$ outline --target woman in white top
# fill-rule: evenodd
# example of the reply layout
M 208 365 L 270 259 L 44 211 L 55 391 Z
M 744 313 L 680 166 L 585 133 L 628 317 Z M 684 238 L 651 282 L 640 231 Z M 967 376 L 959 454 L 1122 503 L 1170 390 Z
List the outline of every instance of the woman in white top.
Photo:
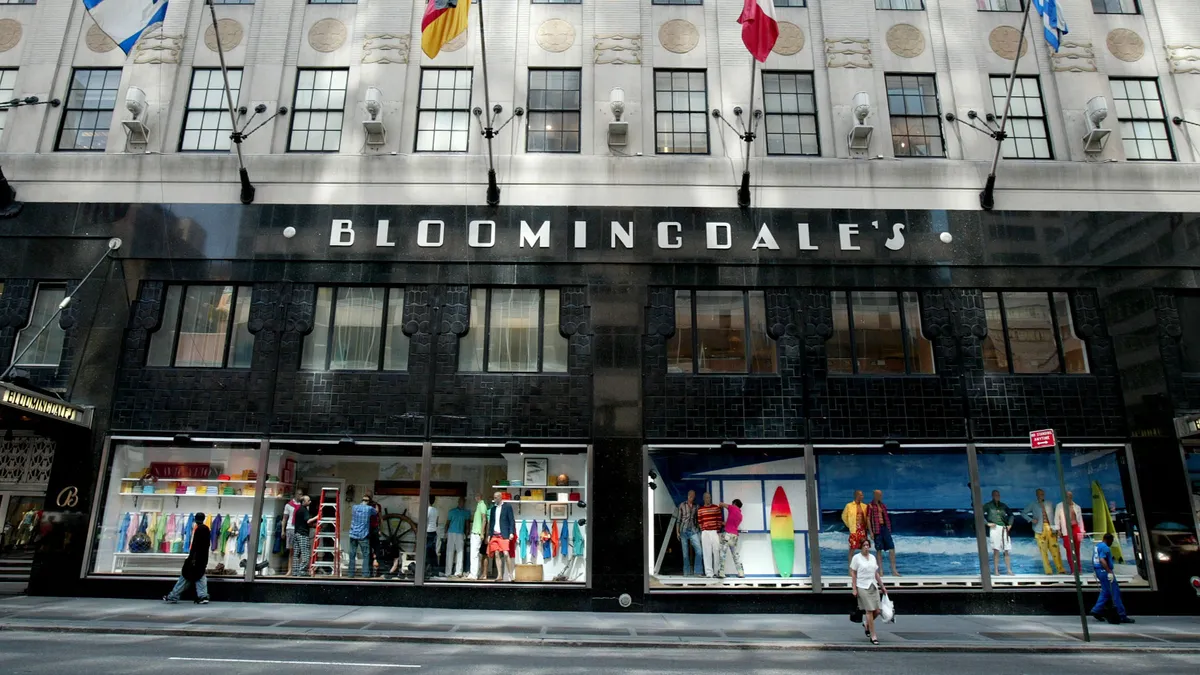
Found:
M 870 553 L 871 544 L 869 539 L 864 539 L 861 545 L 859 554 L 852 557 L 850 568 L 851 585 L 859 607 L 865 614 L 865 632 L 873 644 L 879 645 L 875 629 L 875 619 L 880 615 L 880 602 L 881 592 L 886 593 L 878 563 Z

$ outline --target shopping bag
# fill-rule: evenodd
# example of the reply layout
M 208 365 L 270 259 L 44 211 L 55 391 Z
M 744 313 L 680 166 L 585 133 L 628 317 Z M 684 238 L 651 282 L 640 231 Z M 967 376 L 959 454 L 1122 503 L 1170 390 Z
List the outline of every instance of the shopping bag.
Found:
M 881 619 L 887 623 L 893 623 L 895 620 L 895 611 L 894 604 L 889 595 L 885 594 L 881 598 L 880 605 Z

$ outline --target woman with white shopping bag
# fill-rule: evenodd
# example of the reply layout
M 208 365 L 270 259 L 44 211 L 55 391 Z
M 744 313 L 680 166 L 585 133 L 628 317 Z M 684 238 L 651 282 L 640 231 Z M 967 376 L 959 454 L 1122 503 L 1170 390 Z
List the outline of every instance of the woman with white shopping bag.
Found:
M 860 553 L 852 557 L 850 568 L 851 586 L 859 608 L 865 613 L 865 632 L 872 644 L 879 645 L 875 629 L 875 619 L 879 617 L 881 612 L 881 593 L 886 593 L 878 563 L 870 551 L 871 544 L 869 539 L 864 539 L 860 547 Z

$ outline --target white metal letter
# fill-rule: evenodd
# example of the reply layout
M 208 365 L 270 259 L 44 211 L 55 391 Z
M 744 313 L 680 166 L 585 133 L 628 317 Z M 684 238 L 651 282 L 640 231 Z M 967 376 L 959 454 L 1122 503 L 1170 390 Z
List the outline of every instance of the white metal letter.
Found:
M 491 220 L 474 220 L 469 222 L 468 231 L 468 242 L 469 246 L 486 248 L 493 247 L 495 243 L 496 223 Z M 489 227 L 489 236 L 487 241 L 483 241 L 481 235 L 481 226 L 486 225 Z
M 658 225 L 658 246 L 662 249 L 678 249 L 682 247 L 682 241 L 679 235 L 682 225 L 678 222 L 660 222 Z M 671 230 L 674 230 L 673 235 Z
M 761 247 L 764 247 L 771 250 L 779 250 L 780 247 L 766 223 L 763 223 L 756 239 L 752 246 L 752 250 L 756 250 Z
M 535 234 L 526 221 L 522 220 L 520 224 L 520 247 L 524 248 L 527 244 L 530 247 L 550 248 L 550 221 L 545 221 Z
M 587 244 L 587 221 L 575 221 L 574 226 L 574 248 L 586 248 Z
M 709 250 L 718 249 L 729 249 L 732 247 L 731 234 L 731 227 L 729 223 L 715 222 L 706 222 L 707 238 L 707 247 Z M 723 241 L 721 234 L 723 231 Z
M 811 242 L 809 223 L 797 223 L 798 233 L 799 250 L 817 250 L 820 248 L 816 245 L 812 245 Z
M 351 220 L 338 220 L 336 219 L 332 221 L 330 239 L 330 246 L 353 246 L 355 239 L 355 234 Z
M 612 221 L 610 226 L 612 227 L 610 248 L 616 249 L 618 239 L 626 249 L 633 249 L 633 238 L 634 226 L 633 222 L 629 222 L 628 229 L 625 229 L 619 221 Z
M 418 224 L 418 233 L 417 242 L 419 247 L 441 247 L 444 242 L 444 237 L 445 223 L 441 220 L 421 220 Z M 436 226 L 437 230 L 436 241 L 430 238 L 430 226 Z
M 861 247 L 853 243 L 852 237 L 858 236 L 858 225 L 849 223 L 839 223 L 840 235 L 840 244 L 841 250 L 860 250 Z
M 380 219 L 377 224 L 377 230 L 376 247 L 395 247 L 397 243 L 389 240 L 389 220 Z

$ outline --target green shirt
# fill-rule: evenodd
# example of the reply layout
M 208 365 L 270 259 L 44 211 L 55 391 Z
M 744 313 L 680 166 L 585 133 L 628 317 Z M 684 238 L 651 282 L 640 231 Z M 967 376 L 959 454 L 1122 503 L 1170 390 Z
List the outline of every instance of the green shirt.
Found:
M 480 500 L 477 504 L 473 516 L 471 534 L 482 536 L 484 529 L 484 525 L 487 517 L 488 509 L 486 502 Z
M 983 510 L 985 522 L 1003 526 L 1011 525 L 1012 517 L 1008 506 L 1002 502 L 998 503 L 993 501 L 989 501 L 984 505 Z

